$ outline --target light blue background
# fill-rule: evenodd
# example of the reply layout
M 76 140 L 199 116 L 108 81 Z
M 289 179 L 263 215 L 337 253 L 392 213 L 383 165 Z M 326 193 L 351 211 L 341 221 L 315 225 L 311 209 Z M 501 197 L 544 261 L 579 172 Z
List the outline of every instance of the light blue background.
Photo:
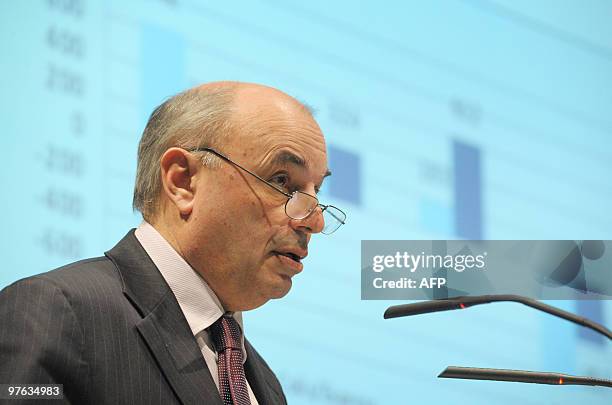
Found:
M 365 239 L 612 239 L 612 5 L 606 1 L 559 1 L 495 0 L 372 2 L 281 1 L 207 2 L 177 0 L 131 1 L 50 0 L 3 2 L 0 9 L 2 137 L 2 216 L 0 285 L 108 250 L 141 219 L 130 211 L 137 143 L 150 110 L 172 93 L 198 83 L 222 79 L 260 82 L 277 87 L 312 106 L 327 138 L 333 175 L 324 192 L 325 200 L 346 209 L 349 215 L 347 226 L 331 237 L 314 237 L 304 272 L 296 278 L 290 295 L 245 315 L 247 334 L 280 377 L 291 404 L 417 404 L 467 403 L 474 404 L 611 403 L 612 393 L 604 388 L 548 386 L 436 379 L 437 374 L 448 365 L 527 369 L 612 378 L 612 349 L 608 343 L 565 322 L 514 304 L 489 305 L 465 311 L 383 321 L 382 312 L 391 302 L 360 301 L 360 240 Z M 612 325 L 611 303 L 582 304 L 556 301 L 555 305 Z

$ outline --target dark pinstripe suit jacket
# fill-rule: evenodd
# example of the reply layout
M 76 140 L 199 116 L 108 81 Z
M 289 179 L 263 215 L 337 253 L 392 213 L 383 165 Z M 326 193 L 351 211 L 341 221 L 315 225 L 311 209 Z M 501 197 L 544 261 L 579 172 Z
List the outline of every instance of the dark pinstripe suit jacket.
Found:
M 222 404 L 220 396 L 197 344 L 174 296 L 163 278 L 136 238 L 133 229 L 111 250 L 102 257 L 78 262 L 53 271 L 21 280 L 4 289 L 0 294 L 0 383 L 56 383 L 64 385 L 65 399 L 71 403 L 94 404 Z M 247 355 L 245 374 L 260 405 L 287 403 L 277 378 L 253 347 L 245 340 Z

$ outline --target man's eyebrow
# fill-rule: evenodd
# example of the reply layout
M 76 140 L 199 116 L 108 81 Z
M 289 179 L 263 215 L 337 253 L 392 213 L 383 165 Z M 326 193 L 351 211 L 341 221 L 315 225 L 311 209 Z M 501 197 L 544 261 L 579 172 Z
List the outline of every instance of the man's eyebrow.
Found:
M 271 161 L 273 165 L 280 165 L 293 164 L 298 166 L 301 168 L 307 168 L 307 164 L 304 159 L 293 153 L 289 151 L 282 151 L 276 155 Z M 332 175 L 331 171 L 328 169 L 323 176 L 323 179 Z
M 273 158 L 271 162 L 274 165 L 279 165 L 294 164 L 303 168 L 308 167 L 304 159 L 289 151 L 282 151 Z

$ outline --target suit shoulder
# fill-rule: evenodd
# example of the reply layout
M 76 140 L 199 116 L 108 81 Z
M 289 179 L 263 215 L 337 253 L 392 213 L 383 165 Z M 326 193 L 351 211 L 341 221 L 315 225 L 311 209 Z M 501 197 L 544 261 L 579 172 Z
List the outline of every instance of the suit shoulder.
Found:
M 47 286 L 52 289 L 56 288 L 60 290 L 68 297 L 73 297 L 85 294 L 92 296 L 92 291 L 96 291 L 102 288 L 109 289 L 121 289 L 121 285 L 120 278 L 114 265 L 107 257 L 97 257 L 83 260 L 68 264 L 53 270 L 24 278 L 17 281 L 5 288 L 5 290 L 18 287 L 23 287 L 37 285 Z
M 116 279 L 117 275 L 116 268 L 110 259 L 104 256 L 81 260 L 68 264 L 53 270 L 34 276 L 56 282 L 60 284 L 74 282 L 81 282 L 98 278 L 107 278 Z

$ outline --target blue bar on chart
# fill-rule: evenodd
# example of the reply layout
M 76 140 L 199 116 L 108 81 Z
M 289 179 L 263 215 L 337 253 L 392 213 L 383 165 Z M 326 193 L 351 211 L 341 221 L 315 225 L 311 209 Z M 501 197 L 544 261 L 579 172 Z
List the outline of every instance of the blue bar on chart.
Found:
M 335 198 L 341 199 L 356 205 L 360 205 L 362 201 L 361 187 L 362 179 L 361 160 L 360 156 L 354 153 L 330 144 L 328 149 L 330 169 L 333 174 L 327 181 L 329 181 L 329 195 Z
M 462 238 L 476 240 L 483 238 L 482 203 L 482 191 L 481 154 L 480 150 L 476 147 L 454 139 L 453 144 L 454 184 L 454 197 L 455 207 L 454 211 L 455 233 Z
M 542 364 L 542 369 L 555 370 L 563 370 L 569 373 L 576 373 L 577 359 L 578 338 L 574 332 L 576 325 L 543 312 L 538 314 L 533 314 L 541 320 L 540 335 L 540 353 Z M 566 311 L 575 312 L 574 301 L 568 301 L 559 300 L 552 302 L 545 302 Z
M 598 300 L 577 300 L 577 311 L 578 315 L 586 318 L 597 323 L 604 324 L 604 309 L 603 302 Z M 586 328 L 580 326 L 578 329 L 578 337 L 584 341 L 603 346 L 606 342 L 604 336 Z
M 186 43 L 184 39 L 179 33 L 167 30 L 155 25 L 143 24 L 141 32 L 141 55 L 142 81 L 141 85 L 142 99 L 143 126 L 154 108 L 170 96 L 185 89 L 187 84 L 186 75 Z

